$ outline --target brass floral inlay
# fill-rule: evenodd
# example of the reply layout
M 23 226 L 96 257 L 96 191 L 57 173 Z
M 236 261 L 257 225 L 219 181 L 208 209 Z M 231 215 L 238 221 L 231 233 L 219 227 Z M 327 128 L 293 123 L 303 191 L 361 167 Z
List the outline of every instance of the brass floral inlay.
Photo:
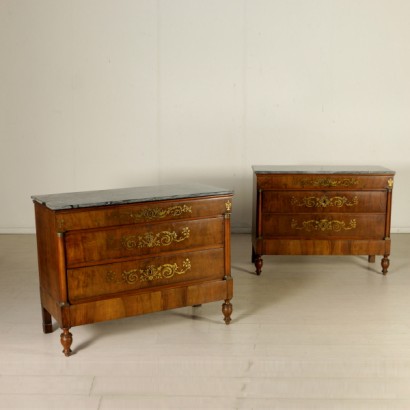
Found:
M 129 214 L 129 217 L 135 221 L 139 221 L 143 220 L 149 221 L 164 218 L 168 216 L 177 217 L 185 213 L 192 213 L 192 207 L 185 204 L 183 205 L 177 205 L 166 208 L 158 208 L 160 207 L 152 208 L 145 208 L 137 212 L 133 212 Z
M 307 178 L 300 180 L 300 184 L 304 187 L 304 186 L 325 187 L 348 187 L 352 186 L 357 185 L 359 181 L 353 178 L 340 178 L 336 179 L 325 177 L 321 178 Z
M 140 272 L 140 281 L 144 282 L 149 281 L 160 279 L 167 279 L 171 278 L 175 275 L 180 275 L 184 274 L 191 269 L 191 261 L 187 258 L 182 264 L 181 270 L 176 263 L 172 264 L 167 264 L 161 265 L 157 267 L 153 265 L 148 266 L 145 270 L 141 269 Z
M 106 281 L 112 283 L 124 283 L 132 285 L 138 281 L 143 282 L 165 279 L 169 279 L 175 276 L 184 274 L 191 269 L 191 263 L 188 258 L 183 261 L 181 269 L 178 267 L 177 263 L 171 264 L 165 264 L 158 266 L 150 265 L 144 269 L 134 269 L 127 271 L 123 271 L 120 276 L 116 272 L 110 271 L 106 273 Z
M 175 242 L 181 242 L 190 237 L 190 231 L 188 227 L 184 227 L 181 231 L 180 236 L 174 231 L 162 231 L 158 233 L 149 232 L 142 235 L 132 235 L 124 236 L 121 241 L 123 247 L 127 249 L 140 248 L 149 248 L 163 246 L 168 246 Z
M 320 197 L 311 196 L 309 197 L 305 197 L 301 200 L 295 197 L 291 197 L 291 205 L 295 206 L 304 207 L 302 206 L 309 207 L 323 208 L 330 207 L 341 207 L 346 206 L 350 207 L 358 204 L 358 199 L 356 195 L 350 200 L 344 196 L 326 197 L 328 196 L 324 195 Z
M 336 232 L 344 230 L 351 230 L 356 228 L 356 220 L 352 219 L 347 225 L 344 221 L 332 220 L 325 219 L 315 220 L 311 220 L 303 221 L 301 225 L 293 218 L 291 225 L 292 229 L 303 230 L 310 232 L 311 231 L 336 231 Z
M 62 218 L 58 218 L 57 221 L 58 230 L 61 232 L 65 230 L 66 228 L 66 223 L 64 219 Z

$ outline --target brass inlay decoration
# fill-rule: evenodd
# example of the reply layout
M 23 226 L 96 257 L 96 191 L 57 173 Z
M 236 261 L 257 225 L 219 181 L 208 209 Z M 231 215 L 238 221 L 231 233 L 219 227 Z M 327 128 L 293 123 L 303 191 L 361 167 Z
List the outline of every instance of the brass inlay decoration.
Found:
M 182 275 L 191 269 L 191 263 L 188 258 L 183 261 L 181 269 L 178 267 L 177 263 L 171 264 L 165 264 L 158 266 L 150 265 L 144 269 L 134 269 L 127 271 L 122 271 L 120 279 L 116 272 L 110 271 L 106 273 L 106 281 L 112 283 L 124 283 L 132 285 L 138 281 L 143 282 L 165 279 L 169 279 L 177 275 Z
M 307 178 L 300 180 L 300 184 L 304 187 L 304 186 L 325 187 L 348 187 L 352 186 L 357 185 L 359 181 L 353 178 L 341 178 L 335 179 L 326 177 L 324 178 Z
M 64 232 L 66 229 L 66 221 L 62 218 L 57 218 L 57 225 L 58 229 L 60 232 Z
M 133 212 L 128 215 L 135 221 L 148 221 L 160 219 L 169 216 L 177 217 L 185 213 L 192 213 L 192 207 L 185 204 L 186 205 L 177 205 L 166 208 L 158 208 L 160 207 L 152 208 L 145 208 L 137 212 Z
M 230 212 L 232 207 L 232 204 L 229 199 L 225 204 L 227 212 Z
M 394 181 L 391 177 L 387 182 L 388 182 L 388 186 L 391 190 L 393 187 Z
M 141 269 L 140 281 L 144 282 L 145 281 L 150 281 L 158 279 L 167 279 L 171 278 L 175 275 L 180 275 L 184 274 L 191 269 L 191 261 L 187 258 L 182 264 L 181 270 L 176 263 L 172 264 L 166 264 L 156 267 L 153 265 L 148 266 L 145 270 Z
M 310 232 L 311 231 L 336 231 L 336 232 L 344 230 L 351 230 L 356 228 L 356 220 L 352 219 L 347 225 L 344 221 L 332 220 L 325 219 L 315 220 L 311 220 L 303 221 L 301 227 L 296 219 L 293 219 L 291 225 L 292 229 L 303 230 Z
M 124 236 L 121 241 L 123 247 L 127 249 L 140 248 L 149 248 L 161 246 L 168 246 L 175 242 L 181 242 L 190 237 L 190 231 L 188 227 L 184 227 L 181 231 L 180 236 L 174 231 L 163 231 L 158 233 L 148 232 L 141 236 L 139 235 L 132 235 Z
M 64 219 L 58 219 L 58 227 L 59 229 L 63 229 L 65 224 L 65 223 Z
M 331 197 L 330 198 L 325 195 L 319 197 L 312 196 L 308 197 L 304 197 L 301 201 L 295 197 L 291 197 L 291 205 L 295 206 L 304 207 L 302 206 L 309 207 L 323 208 L 330 207 L 341 207 L 346 206 L 350 207 L 358 204 L 358 199 L 355 195 L 350 202 L 344 195 L 343 197 L 339 196 Z

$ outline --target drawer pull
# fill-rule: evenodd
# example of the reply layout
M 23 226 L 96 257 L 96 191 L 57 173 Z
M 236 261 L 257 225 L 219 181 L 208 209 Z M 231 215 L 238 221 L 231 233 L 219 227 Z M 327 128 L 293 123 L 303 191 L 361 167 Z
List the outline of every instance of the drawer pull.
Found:
M 294 218 L 291 223 L 292 229 L 309 231 L 336 231 L 336 232 L 344 230 L 351 230 L 356 228 L 356 220 L 352 219 L 347 225 L 344 221 L 332 220 L 324 219 L 303 221 L 301 227 L 299 224 Z
M 301 180 L 300 179 L 300 183 L 303 187 L 307 186 L 322 187 L 350 187 L 358 184 L 359 180 L 352 178 L 340 178 L 336 179 L 328 178 L 306 178 Z
M 116 272 L 110 271 L 106 273 L 106 281 L 110 283 L 119 283 L 124 282 L 131 285 L 136 283 L 139 279 L 140 282 L 146 282 L 163 279 L 169 279 L 176 275 L 180 275 L 184 274 L 191 269 L 191 262 L 187 257 L 182 264 L 182 268 L 178 267 L 177 263 L 171 264 L 165 264 L 158 266 L 150 265 L 144 269 L 134 269 L 127 271 L 123 271 L 119 276 Z
M 135 221 L 146 221 L 157 220 L 168 216 L 177 217 L 185 213 L 192 213 L 192 207 L 185 205 L 176 205 L 166 208 L 158 208 L 160 207 L 152 208 L 147 208 L 143 209 L 138 212 L 133 212 L 129 214 L 130 218 Z
M 295 197 L 291 197 L 291 205 L 296 206 L 303 207 L 303 206 L 311 208 L 312 207 L 320 208 L 333 207 L 337 207 L 342 208 L 340 207 L 346 206 L 350 207 L 358 204 L 358 196 L 353 197 L 351 201 L 347 198 L 345 196 L 341 197 L 340 196 L 330 197 L 330 198 L 324 195 L 320 197 L 309 196 L 311 197 L 305 197 L 301 200 Z
M 156 234 L 151 232 L 146 233 L 141 236 L 134 235 L 130 235 L 123 237 L 121 241 L 122 245 L 125 249 L 144 248 L 149 248 L 163 246 L 168 246 L 174 242 L 181 242 L 190 237 L 190 231 L 188 227 L 184 227 L 181 231 L 180 237 L 175 231 L 163 231 Z

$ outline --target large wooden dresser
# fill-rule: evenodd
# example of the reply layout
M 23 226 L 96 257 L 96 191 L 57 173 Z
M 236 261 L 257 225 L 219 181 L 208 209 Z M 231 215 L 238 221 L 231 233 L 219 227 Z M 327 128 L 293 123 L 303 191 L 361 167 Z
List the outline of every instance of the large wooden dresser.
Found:
M 219 300 L 223 300 L 222 311 L 227 325 L 231 320 L 233 289 L 233 283 L 230 273 L 230 223 L 232 191 L 203 185 L 194 184 L 135 188 L 34 196 L 40 285 L 40 292 L 44 333 L 52 332 L 52 316 L 62 329 L 61 340 L 66 357 L 71 353 L 72 335 L 69 329 L 74 326 L 187 306 L 192 306 Z
M 395 172 L 385 168 L 376 166 L 345 167 L 289 166 L 253 166 L 254 176 L 253 195 L 252 260 L 255 265 L 257 275 L 261 273 L 263 263 L 262 255 L 368 255 L 370 263 L 375 261 L 375 255 L 382 255 L 382 272 L 386 275 L 389 265 L 391 212 L 393 181 Z

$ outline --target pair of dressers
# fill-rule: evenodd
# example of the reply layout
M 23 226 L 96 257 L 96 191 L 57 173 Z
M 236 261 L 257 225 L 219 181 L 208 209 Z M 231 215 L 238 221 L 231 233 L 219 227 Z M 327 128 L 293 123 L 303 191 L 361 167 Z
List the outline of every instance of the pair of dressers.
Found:
M 52 332 L 52 317 L 57 321 L 62 331 L 60 339 L 65 356 L 71 355 L 72 336 L 70 327 L 193 305 L 222 300 L 222 312 L 226 325 L 231 321 L 233 289 L 233 282 L 230 272 L 230 220 L 233 191 L 197 184 L 133 188 L 87 192 L 32 196 L 35 212 L 41 304 L 44 334 Z
M 391 243 L 390 231 L 393 183 L 395 172 L 379 166 L 344 167 L 292 166 L 253 166 L 253 214 L 252 237 L 252 260 L 259 276 L 263 264 L 262 255 L 368 255 L 369 262 L 375 262 L 375 255 L 381 255 L 382 272 L 385 276 L 388 270 Z
M 44 334 L 52 332 L 52 317 L 57 321 L 62 331 L 60 339 L 66 356 L 71 354 L 72 336 L 70 329 L 76 326 L 187 306 L 193 306 L 221 300 L 223 317 L 227 325 L 231 321 L 233 289 L 230 249 L 230 221 L 233 191 L 197 184 L 134 188 L 33 196 L 35 210 L 41 302 Z M 252 260 L 259 276 L 262 270 L 262 255 L 367 255 L 370 262 L 374 262 L 376 255 L 381 255 L 382 274 L 386 274 L 389 268 L 391 211 L 394 171 L 380 167 L 253 166 Z

